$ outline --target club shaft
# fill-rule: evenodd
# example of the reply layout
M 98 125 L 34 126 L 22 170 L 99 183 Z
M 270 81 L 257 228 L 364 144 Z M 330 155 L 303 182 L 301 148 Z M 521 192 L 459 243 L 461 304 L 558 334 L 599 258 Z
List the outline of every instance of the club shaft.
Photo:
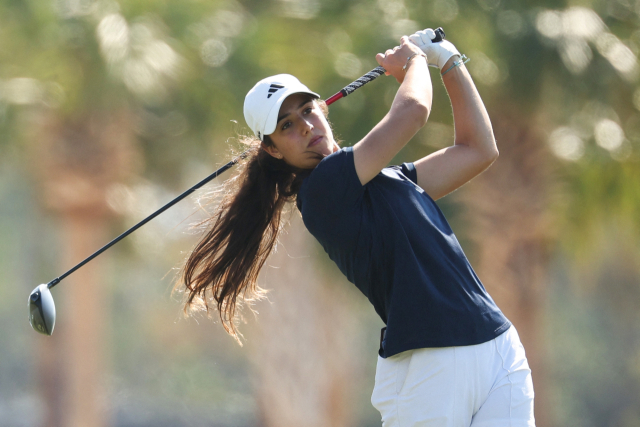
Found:
M 229 162 L 169 202 L 124 232 L 64 274 L 58 277 L 47 284 L 48 288 L 52 288 L 61 281 L 68 276 L 92 260 L 99 255 L 124 238 L 135 231 L 142 226 L 194 192 L 236 164 L 236 163 L 248 155 L 248 151 L 245 151 Z
M 212 180 L 236 164 L 248 155 L 249 150 L 247 150 L 178 196 L 133 226 L 65 273 L 46 284 L 49 289 L 54 287 L 64 279 L 130 234 L 147 223 Z M 377 67 L 359 78 L 325 101 L 326 104 L 329 105 L 353 92 L 386 72 L 383 67 Z

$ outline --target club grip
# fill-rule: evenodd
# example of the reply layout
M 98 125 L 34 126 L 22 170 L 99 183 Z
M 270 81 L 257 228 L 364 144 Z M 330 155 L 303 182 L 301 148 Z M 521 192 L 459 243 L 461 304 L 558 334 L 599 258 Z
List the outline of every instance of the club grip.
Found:
M 438 27 L 435 31 L 434 29 L 435 34 L 436 34 L 434 39 L 431 41 L 434 42 L 434 43 L 443 41 L 445 38 L 445 33 L 442 27 Z
M 381 75 L 385 73 L 384 67 L 378 66 L 364 75 L 359 78 L 348 85 L 341 90 L 346 93 L 342 95 L 346 96 L 350 94 L 364 85 L 372 81 Z
M 385 73 L 386 70 L 382 67 L 378 66 L 342 89 L 343 95 L 345 97 L 350 94 L 357 89 L 368 83 L 372 81 L 381 75 Z M 436 35 L 432 42 L 442 42 L 445 38 L 445 33 L 441 26 L 434 30 Z
M 387 71 L 382 66 L 378 66 L 345 87 L 325 101 L 326 105 L 329 105 L 342 98 L 347 96 L 364 85 L 374 80 Z M 431 42 L 442 42 L 445 38 L 445 33 L 442 27 L 438 27 L 435 31 L 435 37 Z

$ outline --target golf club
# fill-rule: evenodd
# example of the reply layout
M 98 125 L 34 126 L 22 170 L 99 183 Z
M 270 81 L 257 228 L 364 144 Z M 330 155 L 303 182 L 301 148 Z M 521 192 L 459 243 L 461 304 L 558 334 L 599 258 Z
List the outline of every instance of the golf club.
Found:
M 65 273 L 46 284 L 41 284 L 32 291 L 28 299 L 29 317 L 30 324 L 34 330 L 45 335 L 52 335 L 55 326 L 56 314 L 54 301 L 50 290 L 68 276 L 124 238 L 154 218 L 215 178 L 236 164 L 248 155 L 249 149 L 239 155 L 204 179 L 175 198 L 117 237 L 90 256 Z M 380 65 L 359 78 L 326 100 L 325 104 L 329 105 L 342 98 L 347 96 L 367 83 L 372 81 L 387 71 Z M 435 30 L 436 36 L 433 42 L 440 42 L 446 37 L 443 29 L 439 27 Z

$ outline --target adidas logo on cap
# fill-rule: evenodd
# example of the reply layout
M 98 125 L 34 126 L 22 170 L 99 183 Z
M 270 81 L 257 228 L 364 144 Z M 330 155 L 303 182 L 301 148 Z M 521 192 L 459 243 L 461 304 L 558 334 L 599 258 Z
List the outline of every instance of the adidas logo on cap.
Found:
M 280 89 L 284 88 L 284 85 L 276 84 L 271 84 L 269 90 L 268 89 L 269 94 L 268 94 L 267 98 L 269 98 L 276 92 Z

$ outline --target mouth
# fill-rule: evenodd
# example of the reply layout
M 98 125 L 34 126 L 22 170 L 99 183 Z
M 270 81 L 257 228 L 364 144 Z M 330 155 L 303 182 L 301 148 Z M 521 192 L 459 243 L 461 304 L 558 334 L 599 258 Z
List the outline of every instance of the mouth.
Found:
M 321 141 L 323 137 L 322 135 L 318 135 L 318 136 L 313 137 L 308 145 L 308 147 L 311 147 L 316 145 Z

